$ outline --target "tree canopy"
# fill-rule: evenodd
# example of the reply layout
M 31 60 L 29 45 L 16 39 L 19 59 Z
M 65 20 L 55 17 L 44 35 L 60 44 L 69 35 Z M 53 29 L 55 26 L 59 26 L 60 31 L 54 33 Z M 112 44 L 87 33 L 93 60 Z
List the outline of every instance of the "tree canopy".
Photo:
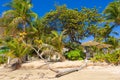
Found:
M 100 17 L 102 17 L 97 11 L 95 8 L 90 9 L 86 8 L 83 8 L 79 11 L 75 9 L 69 9 L 64 5 L 62 6 L 57 6 L 55 10 L 51 11 L 44 16 L 45 24 L 46 22 L 46 27 L 50 27 L 52 30 L 56 30 L 61 31 L 66 30 L 66 33 L 64 34 L 68 35 L 68 37 L 70 40 L 70 42 L 75 42 L 80 43 L 80 40 L 84 39 L 86 37 L 90 36 L 90 28 L 93 28 L 93 26 L 98 25 L 96 24 L 102 21 L 102 18 Z

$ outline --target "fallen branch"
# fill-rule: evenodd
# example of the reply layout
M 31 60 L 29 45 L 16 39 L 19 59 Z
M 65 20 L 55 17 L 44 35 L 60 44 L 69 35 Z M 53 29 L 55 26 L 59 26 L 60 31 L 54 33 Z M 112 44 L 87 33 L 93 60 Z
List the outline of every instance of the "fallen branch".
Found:
M 59 71 L 58 70 L 58 75 L 57 73 L 55 77 L 57 78 L 65 75 L 70 73 L 78 71 L 82 69 L 87 66 L 87 63 L 84 64 L 84 65 L 78 68 L 74 68 L 69 70 Z

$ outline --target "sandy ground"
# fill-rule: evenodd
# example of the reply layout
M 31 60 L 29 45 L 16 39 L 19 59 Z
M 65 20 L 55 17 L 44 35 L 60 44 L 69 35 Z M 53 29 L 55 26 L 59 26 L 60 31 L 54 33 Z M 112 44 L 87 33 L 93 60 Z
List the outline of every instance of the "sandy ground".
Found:
M 13 71 L 9 71 L 8 69 L 4 69 L 1 65 L 0 70 L 0 80 L 120 80 L 120 66 L 117 66 L 105 65 L 105 63 L 99 66 L 95 66 L 91 65 L 88 66 L 83 69 L 76 72 L 71 73 L 58 78 L 55 78 L 56 73 L 49 70 L 48 70 L 46 66 L 42 66 L 45 64 L 43 61 L 33 61 L 35 62 L 27 63 L 23 64 L 21 69 Z M 74 67 L 78 67 L 82 65 L 83 65 L 84 62 L 82 61 L 67 61 L 63 62 L 59 62 L 51 64 L 50 67 L 52 67 L 52 68 L 61 70 L 70 69 Z

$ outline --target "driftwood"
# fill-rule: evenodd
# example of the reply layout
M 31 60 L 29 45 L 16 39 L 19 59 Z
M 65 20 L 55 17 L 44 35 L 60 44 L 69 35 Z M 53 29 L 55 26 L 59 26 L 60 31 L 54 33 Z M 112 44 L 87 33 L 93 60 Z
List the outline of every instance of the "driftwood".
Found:
M 78 71 L 82 69 L 87 66 L 87 63 L 84 64 L 84 65 L 78 68 L 74 68 L 69 70 L 59 71 L 58 72 L 55 77 L 57 78 L 65 75 L 70 73 Z

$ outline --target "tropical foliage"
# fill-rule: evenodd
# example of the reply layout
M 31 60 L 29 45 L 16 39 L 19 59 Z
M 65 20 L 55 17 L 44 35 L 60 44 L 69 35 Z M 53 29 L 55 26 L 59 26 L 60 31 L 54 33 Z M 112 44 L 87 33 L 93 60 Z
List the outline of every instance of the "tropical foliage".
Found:
M 20 62 L 24 61 L 22 60 L 25 56 L 27 54 L 30 52 L 30 46 L 29 48 L 26 44 L 22 43 L 23 42 L 19 40 L 15 38 L 14 39 L 6 43 L 5 41 L 5 45 L 10 49 L 6 54 L 8 56 L 12 58 L 18 58 Z
M 77 50 L 72 50 L 69 52 L 65 53 L 66 58 L 68 58 L 70 60 L 83 60 L 85 57 L 85 55 L 82 50 L 79 50 L 75 49 Z
M 36 19 L 37 18 L 37 14 L 36 14 L 31 10 L 32 6 L 31 1 L 29 0 L 13 0 L 9 3 L 5 5 L 11 8 L 11 9 L 7 11 L 4 12 L 2 16 L 4 16 L 0 19 L 3 19 L 0 21 L 3 21 L 1 25 L 2 26 L 7 27 L 6 33 L 8 36 L 7 32 L 8 33 L 12 35 L 14 35 L 18 32 L 17 31 L 23 30 L 24 32 L 26 28 L 29 24 L 30 27 L 31 23 L 30 24 L 31 20 Z
M 91 9 L 84 8 L 83 7 L 81 11 L 79 11 L 75 9 L 76 10 L 69 9 L 64 5 L 62 6 L 58 6 L 55 8 L 57 9 L 46 14 L 44 18 L 45 20 L 46 26 L 51 28 L 53 30 L 57 30 L 59 31 L 66 30 L 66 33 L 65 33 L 68 37 L 70 41 L 71 42 L 75 42 L 80 43 L 80 39 L 81 40 L 90 35 L 90 29 L 89 31 L 88 27 L 92 28 L 91 26 L 95 25 L 94 24 L 99 22 L 102 21 L 101 15 L 99 14 L 95 8 Z
M 120 24 L 120 0 L 115 0 L 117 1 L 112 2 L 108 5 L 104 11 L 105 15 L 106 13 L 106 18 L 109 22 L 113 22 L 118 25 Z
M 2 35 L 0 37 L 0 44 L 8 48 L 8 51 L 4 53 L 5 52 L 0 52 L 1 55 L 1 53 L 13 58 L 18 58 L 20 62 L 22 62 L 24 57 L 28 55 L 30 54 L 28 53 L 35 54 L 40 58 L 44 60 L 46 56 L 50 57 L 55 55 L 59 56 L 61 61 L 65 61 L 65 58 L 71 60 L 81 60 L 85 58 L 85 56 L 83 53 L 83 46 L 81 46 L 82 40 L 83 40 L 91 36 L 93 37 L 95 42 L 96 41 L 102 43 L 106 43 L 112 45 L 112 46 L 109 50 L 114 52 L 110 53 L 110 52 L 106 54 L 100 54 L 102 51 L 102 49 L 97 49 L 93 47 L 90 47 L 95 49 L 98 54 L 93 58 L 93 61 L 106 61 L 110 63 L 119 64 L 120 60 L 120 56 L 119 51 L 113 51 L 120 48 L 120 43 L 119 39 L 114 37 L 113 35 L 119 35 L 119 33 L 112 30 L 117 26 L 120 25 L 120 0 L 115 0 L 117 1 L 112 2 L 107 6 L 102 15 L 100 14 L 96 8 L 86 8 L 84 7 L 79 10 L 77 9 L 70 9 L 65 5 L 60 6 L 56 6 L 55 10 L 52 10 L 44 15 L 44 16 L 39 18 L 37 14 L 31 10 L 33 6 L 31 0 L 12 0 L 8 3 L 4 5 L 9 6 L 9 10 L 5 11 L 0 18 L 0 26 L 2 31 Z M 6 61 L 7 57 L 3 59 L 4 58 L 0 57 L 1 64 L 4 61 Z M 63 50 L 68 48 L 67 52 Z
M 112 53 L 108 53 L 104 54 L 105 53 L 100 53 L 96 54 L 94 58 L 92 58 L 92 61 L 97 62 L 97 61 L 104 62 L 104 61 L 110 63 L 118 65 L 120 62 L 120 50 L 117 50 Z

